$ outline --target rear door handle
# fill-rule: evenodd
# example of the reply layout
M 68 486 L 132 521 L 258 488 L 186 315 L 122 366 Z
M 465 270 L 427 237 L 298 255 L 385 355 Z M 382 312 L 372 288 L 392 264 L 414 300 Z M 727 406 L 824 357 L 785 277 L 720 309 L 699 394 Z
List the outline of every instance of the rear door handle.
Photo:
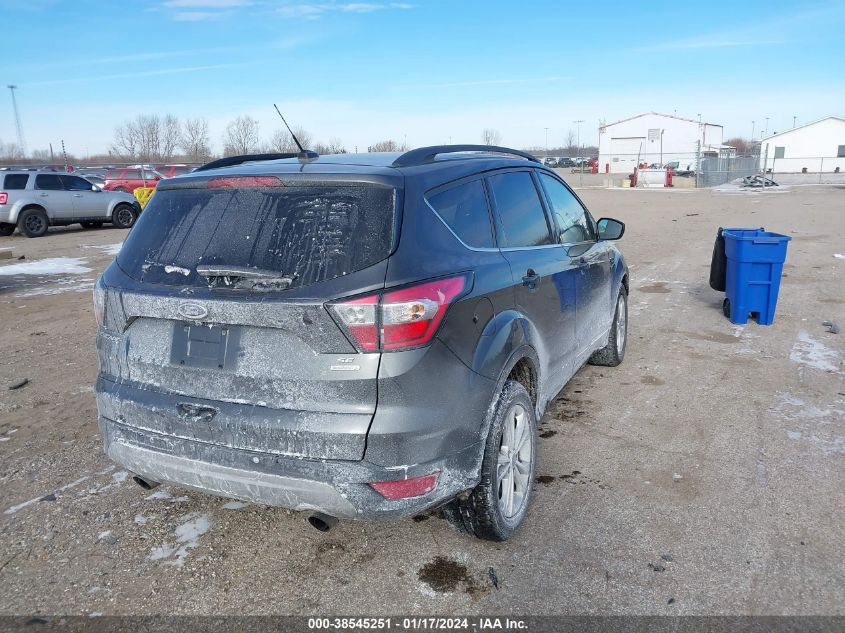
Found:
M 48 194 L 46 193 L 39 193 L 40 197 L 48 197 Z
M 82 196 L 82 194 L 73 194 L 73 197 L 77 198 L 81 198 Z
M 541 277 L 533 269 L 529 268 L 527 271 L 525 276 L 523 276 L 522 281 L 523 285 L 527 287 L 532 291 L 536 286 L 536 284 Z

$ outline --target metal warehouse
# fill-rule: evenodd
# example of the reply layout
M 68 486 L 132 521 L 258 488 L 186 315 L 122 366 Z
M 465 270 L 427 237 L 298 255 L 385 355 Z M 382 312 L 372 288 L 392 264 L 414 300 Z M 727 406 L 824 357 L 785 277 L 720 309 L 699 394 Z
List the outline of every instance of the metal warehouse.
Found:
M 770 136 L 761 140 L 760 164 L 765 166 L 767 170 L 780 173 L 825 172 L 845 171 L 845 118 L 831 116 Z
M 696 169 L 698 154 L 718 154 L 723 148 L 723 126 L 654 112 L 649 112 L 601 126 L 599 130 L 599 155 L 598 168 L 600 172 L 613 173 L 631 173 L 638 163 L 666 165 L 672 163 L 681 170 Z

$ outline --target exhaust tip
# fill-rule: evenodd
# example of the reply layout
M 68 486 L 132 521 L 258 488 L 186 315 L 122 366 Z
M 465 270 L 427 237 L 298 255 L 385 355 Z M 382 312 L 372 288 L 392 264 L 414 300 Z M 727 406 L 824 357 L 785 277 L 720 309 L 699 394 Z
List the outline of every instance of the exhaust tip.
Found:
M 133 475 L 132 480 L 142 488 L 145 490 L 151 490 L 154 488 L 158 487 L 161 483 L 147 480 L 137 475 Z
M 321 513 L 316 513 L 309 516 L 308 519 L 309 524 L 320 532 L 327 532 L 338 523 L 338 519 Z

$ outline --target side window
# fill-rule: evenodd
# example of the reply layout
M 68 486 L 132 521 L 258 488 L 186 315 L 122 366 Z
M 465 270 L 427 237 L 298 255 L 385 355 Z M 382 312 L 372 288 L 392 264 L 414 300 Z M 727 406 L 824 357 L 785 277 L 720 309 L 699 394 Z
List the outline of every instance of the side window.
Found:
M 595 240 L 595 230 L 592 223 L 581 205 L 571 192 L 558 179 L 546 174 L 541 174 L 540 179 L 549 199 L 559 230 L 561 243 L 574 243 Z
M 143 179 L 149 180 L 153 180 L 159 177 L 157 173 L 150 171 L 144 171 L 143 174 Z
M 35 187 L 36 189 L 43 190 L 60 191 L 64 189 L 61 181 L 61 177 L 57 175 L 45 174 L 40 174 L 36 176 Z
M 556 243 L 551 233 L 531 174 L 527 170 L 494 175 L 489 178 L 490 191 L 502 230 L 498 244 L 503 247 L 524 247 L 537 246 Z
M 63 181 L 64 179 L 66 189 L 73 191 L 91 191 L 92 183 L 80 177 L 74 176 L 62 176 Z
M 490 247 L 494 246 L 487 201 L 482 180 L 472 180 L 452 187 L 434 194 L 427 198 L 428 202 L 437 213 L 458 237 L 468 246 L 479 248 Z
M 2 188 L 6 190 L 21 190 L 25 189 L 28 182 L 29 176 L 28 174 L 10 174 L 5 176 L 4 184 Z

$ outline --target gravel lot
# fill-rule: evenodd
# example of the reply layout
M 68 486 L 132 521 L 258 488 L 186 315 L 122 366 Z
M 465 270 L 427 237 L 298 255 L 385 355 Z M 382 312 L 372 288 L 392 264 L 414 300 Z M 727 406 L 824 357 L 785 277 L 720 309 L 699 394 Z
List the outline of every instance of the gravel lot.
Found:
M 502 545 L 471 540 L 434 515 L 393 523 L 343 523 L 327 534 L 316 532 L 301 516 L 284 510 L 236 503 L 164 486 L 146 493 L 101 454 L 92 389 L 96 370 L 90 288 L 126 233 L 119 230 L 55 230 L 43 239 L 0 238 L 22 261 L 0 261 L 0 614 L 332 613 L 677 614 L 845 614 L 845 189 L 841 187 L 782 187 L 765 192 L 582 189 L 580 193 L 595 214 L 619 217 L 628 227 L 621 244 L 631 267 L 630 341 L 626 360 L 618 369 L 584 367 L 560 395 L 542 421 L 536 494 L 527 522 L 514 540 Z M 721 296 L 706 285 L 713 238 L 718 226 L 760 226 L 792 235 L 775 325 L 732 326 L 721 314 Z M 6 275 L 2 267 L 48 258 L 77 258 L 53 262 L 54 275 Z M 837 335 L 826 332 L 825 319 L 844 329 Z

